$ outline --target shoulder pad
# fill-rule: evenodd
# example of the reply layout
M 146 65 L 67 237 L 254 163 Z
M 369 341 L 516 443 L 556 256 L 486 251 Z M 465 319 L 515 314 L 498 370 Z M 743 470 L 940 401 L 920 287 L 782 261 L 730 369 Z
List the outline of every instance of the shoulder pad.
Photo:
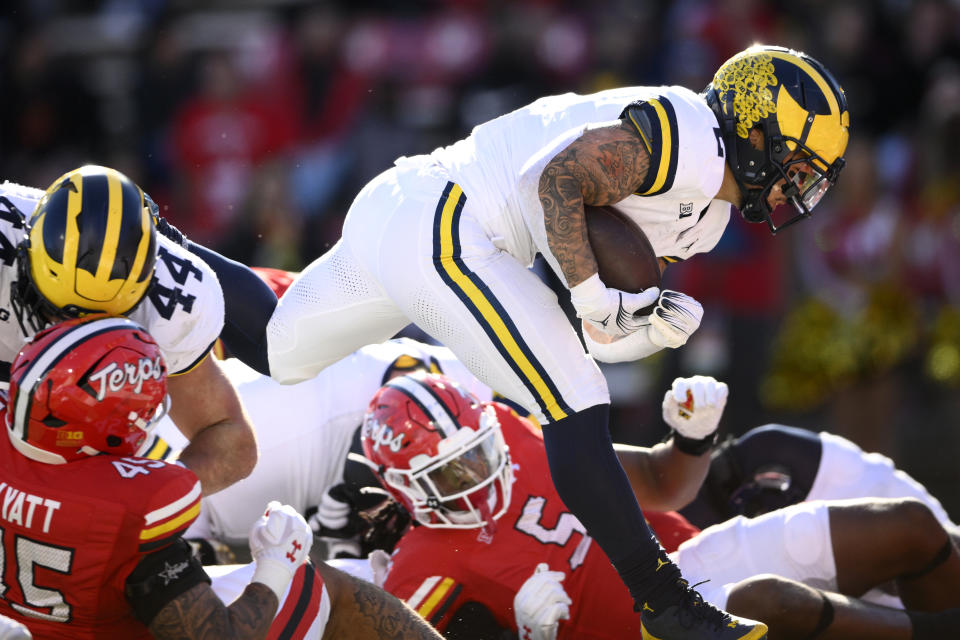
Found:
M 676 176 L 679 151 L 679 129 L 675 109 L 668 98 L 662 96 L 629 104 L 621 114 L 621 118 L 631 123 L 639 133 L 650 156 L 650 163 L 646 178 L 634 193 L 640 196 L 653 196 L 669 191 L 672 187 Z
M 5 181 L 0 187 L 0 220 L 9 224 L 13 229 L 20 230 L 24 229 L 27 221 L 32 214 L 37 204 L 45 192 Z

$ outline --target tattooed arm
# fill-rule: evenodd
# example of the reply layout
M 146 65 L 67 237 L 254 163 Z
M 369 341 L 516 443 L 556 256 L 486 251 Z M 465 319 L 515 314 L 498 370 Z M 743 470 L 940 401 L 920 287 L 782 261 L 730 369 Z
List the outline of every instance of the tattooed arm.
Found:
M 620 123 L 587 130 L 546 164 L 539 178 L 538 195 L 543 210 L 549 248 L 557 260 L 570 289 L 598 272 L 596 260 L 589 244 L 583 208 L 585 204 L 599 206 L 615 204 L 633 193 L 645 179 L 649 165 L 649 156 L 636 128 L 622 120 Z
M 277 597 L 269 587 L 257 582 L 248 585 L 242 595 L 229 606 L 225 606 L 207 583 L 197 584 L 164 606 L 148 626 L 156 640 L 210 640 L 228 638 L 237 640 L 260 639 L 266 636 L 278 606 Z
M 439 633 L 399 599 L 371 583 L 355 578 L 324 563 L 317 563 L 316 567 L 322 577 L 331 599 L 331 613 L 322 640 L 331 640 L 339 638 L 351 638 L 357 640 L 441 640 Z

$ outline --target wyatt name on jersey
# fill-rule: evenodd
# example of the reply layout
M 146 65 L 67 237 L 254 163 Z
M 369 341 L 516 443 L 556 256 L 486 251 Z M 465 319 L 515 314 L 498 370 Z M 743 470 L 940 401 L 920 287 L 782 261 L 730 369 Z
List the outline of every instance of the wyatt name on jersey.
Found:
M 49 533 L 53 514 L 62 506 L 59 501 L 28 493 L 13 487 L 4 482 L 0 482 L 0 519 L 23 527 L 34 528 L 34 515 L 38 516 L 35 524 L 40 525 L 42 517 L 42 532 Z M 37 507 L 41 507 L 42 513 L 38 511 Z

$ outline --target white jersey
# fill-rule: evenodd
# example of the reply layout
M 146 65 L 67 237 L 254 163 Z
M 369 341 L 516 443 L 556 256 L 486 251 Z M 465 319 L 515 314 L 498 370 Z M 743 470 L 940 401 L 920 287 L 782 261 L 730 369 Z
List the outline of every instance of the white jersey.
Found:
M 303 270 L 277 305 L 267 326 L 269 367 L 274 378 L 288 383 L 307 379 L 366 344 L 382 341 L 412 322 L 455 353 L 477 377 L 533 414 L 543 424 L 610 401 L 605 377 L 587 353 L 552 290 L 527 267 L 540 252 L 561 279 L 563 275 L 549 248 L 538 191 L 539 178 L 546 163 L 588 128 L 616 123 L 624 109 L 649 150 L 651 170 L 637 193 L 616 204 L 641 226 L 659 257 L 677 261 L 714 247 L 729 219 L 729 204 L 713 200 L 723 180 L 726 159 L 715 116 L 701 97 L 680 87 L 637 88 L 609 90 L 586 96 L 568 94 L 546 98 L 475 128 L 468 138 L 429 155 L 398 159 L 394 166 L 370 181 L 356 196 L 345 219 L 341 241 Z
M 157 256 L 154 279 L 144 300 L 127 316 L 145 327 L 160 347 L 170 373 L 182 373 L 188 371 L 204 357 L 220 334 L 224 320 L 224 298 L 217 276 L 204 261 L 158 233 Z M 5 388 L 9 380 L 9 366 L 29 336 L 24 333 L 13 312 L 10 301 L 11 285 L 17 278 L 16 254 L 15 248 L 24 235 L 24 218 L 29 218 L 45 191 L 5 182 L 0 185 L 0 205 L 0 378 Z
M 476 127 L 468 138 L 433 152 L 432 156 L 479 206 L 472 210 L 495 244 L 528 265 L 537 252 L 543 253 L 562 277 L 548 246 L 537 189 L 541 172 L 546 163 L 587 129 L 617 120 L 628 105 L 638 103 L 649 112 L 651 140 L 645 140 L 651 155 L 648 178 L 635 194 L 615 205 L 643 228 L 657 255 L 675 262 L 714 248 L 729 219 L 730 204 L 713 200 L 722 182 L 725 164 L 724 149 L 716 117 L 701 97 L 684 87 L 625 87 L 587 95 L 567 94 L 542 98 L 522 108 Z
M 374 394 L 382 386 L 385 373 L 400 356 L 408 355 L 425 362 L 435 360 L 441 370 L 484 401 L 491 400 L 491 390 L 478 381 L 447 349 L 405 339 L 365 347 L 326 369 L 314 378 L 294 385 L 282 385 L 231 358 L 222 363 L 222 368 L 236 388 L 255 428 L 260 453 L 258 462 L 250 476 L 223 490 L 203 499 L 200 515 L 186 536 L 211 536 L 232 544 L 245 542 L 253 522 L 261 515 L 263 505 L 273 499 L 291 505 L 302 513 L 318 504 L 326 491 L 342 481 L 345 462 L 353 437 Z M 185 440 L 166 417 L 158 428 L 158 434 L 175 448 L 185 445 Z

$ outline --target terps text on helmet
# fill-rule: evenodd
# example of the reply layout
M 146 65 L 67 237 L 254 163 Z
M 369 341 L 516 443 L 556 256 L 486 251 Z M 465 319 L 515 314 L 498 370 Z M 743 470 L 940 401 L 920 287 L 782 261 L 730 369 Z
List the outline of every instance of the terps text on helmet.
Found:
M 108 391 L 117 392 L 129 385 L 135 393 L 139 393 L 144 383 L 152 379 L 160 380 L 164 373 L 164 368 L 160 357 L 152 358 L 141 358 L 135 363 L 123 363 L 122 369 L 116 362 L 112 362 L 89 377 L 90 384 L 96 389 L 98 401 L 102 401 Z
M 366 434 L 373 442 L 373 449 L 376 450 L 382 445 L 389 448 L 395 453 L 401 450 L 404 433 L 398 433 L 395 436 L 391 427 L 376 420 L 369 420 L 365 426 Z

